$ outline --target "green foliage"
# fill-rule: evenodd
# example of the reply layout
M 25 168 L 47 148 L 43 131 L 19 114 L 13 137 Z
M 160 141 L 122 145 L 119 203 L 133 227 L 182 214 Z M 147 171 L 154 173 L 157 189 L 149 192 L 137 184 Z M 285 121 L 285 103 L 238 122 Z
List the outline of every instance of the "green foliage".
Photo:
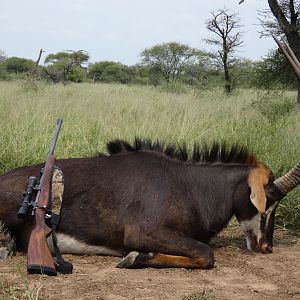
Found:
M 179 78 L 183 71 L 186 66 L 197 60 L 199 56 L 199 51 L 184 44 L 176 42 L 168 42 L 170 43 L 157 44 L 151 47 L 144 50 L 141 54 L 142 64 L 149 66 L 161 74 L 167 82 L 175 81 Z
M 134 76 L 132 80 L 132 83 L 145 85 L 146 84 L 154 86 L 158 86 L 166 81 L 164 79 L 160 72 L 148 65 L 137 64 L 131 67 Z
M 125 84 L 130 82 L 132 77 L 132 70 L 127 66 L 123 64 L 115 62 L 109 61 L 101 61 L 103 62 L 99 62 L 92 64 L 89 68 L 89 75 L 88 73 L 89 78 L 91 78 L 95 81 L 109 83 L 120 83 Z
M 256 87 L 270 89 L 280 86 L 294 88 L 298 85 L 294 73 L 286 59 L 282 53 L 276 50 L 271 50 L 263 60 L 257 63 L 254 75 L 254 83 Z
M 219 79 L 221 75 L 219 70 L 215 66 L 214 62 L 211 57 L 209 53 L 204 51 L 200 51 L 198 56 L 198 60 L 192 63 L 185 66 L 181 78 L 181 82 L 182 82 L 188 85 L 193 86 L 200 90 L 204 90 L 210 88 L 215 88 L 216 84 L 221 85 L 221 81 Z
M 66 64 L 63 62 L 58 61 L 58 62 L 48 65 L 43 67 L 43 77 L 50 80 L 54 83 L 63 82 L 61 81 L 66 81 L 67 74 L 65 74 L 65 72 L 68 73 L 68 71 L 64 69 L 66 69 Z
M 87 73 L 86 69 L 79 66 L 74 66 L 69 73 L 68 72 L 67 79 L 68 81 L 80 83 L 86 81 Z
M 52 64 L 60 62 L 64 62 L 66 64 L 70 64 L 78 66 L 81 66 L 89 61 L 89 54 L 82 50 L 75 51 L 69 50 L 70 51 L 59 52 L 55 54 L 50 54 L 45 58 L 45 62 L 46 64 L 48 63 Z
M 10 73 L 23 73 L 31 71 L 34 67 L 35 66 L 35 62 L 29 59 L 22 58 L 16 57 L 10 57 L 12 58 L 7 58 L 3 63 L 7 72 Z
M 0 80 L 7 80 L 9 79 L 9 75 L 3 62 L 0 62 Z
M 69 50 L 71 51 L 60 52 L 53 54 L 48 55 L 45 59 L 45 63 L 48 65 L 44 69 L 44 76 L 51 80 L 55 83 L 60 82 L 66 83 L 68 81 L 79 82 L 83 82 L 86 77 L 86 73 L 84 68 L 84 64 L 88 63 L 89 56 L 86 52 L 82 50 L 77 51 L 73 51 Z
M 257 68 L 257 62 L 252 61 L 248 59 L 239 59 L 236 63 L 235 67 L 232 71 L 232 83 L 234 88 L 251 88 L 256 85 L 254 85 L 254 78 L 255 72 Z

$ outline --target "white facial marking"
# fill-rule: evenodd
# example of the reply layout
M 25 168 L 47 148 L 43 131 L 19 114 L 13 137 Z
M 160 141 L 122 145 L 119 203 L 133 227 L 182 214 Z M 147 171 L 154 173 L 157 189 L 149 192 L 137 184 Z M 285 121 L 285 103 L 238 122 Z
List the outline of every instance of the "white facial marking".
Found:
M 65 234 L 57 233 L 58 246 L 61 252 L 61 253 L 76 254 L 85 254 L 106 255 L 117 256 L 121 256 L 123 255 L 119 252 L 108 248 L 103 246 L 95 246 L 89 245 L 70 236 Z M 51 251 L 54 252 L 53 247 L 52 236 L 50 235 L 47 240 Z
M 259 244 L 259 242 L 262 236 L 261 225 L 261 219 L 262 215 L 259 211 L 252 219 L 240 222 L 241 229 L 243 230 L 246 235 L 247 248 L 251 251 L 252 250 L 253 250 L 251 246 L 251 239 L 248 233 L 251 231 L 256 238 L 257 244 Z M 269 224 L 270 218 L 272 212 L 276 207 L 278 203 L 278 201 L 269 207 L 265 213 L 266 219 L 265 224 L 265 228 L 263 229 L 267 229 Z
M 252 219 L 244 221 L 241 221 L 240 224 L 241 228 L 246 235 L 247 247 L 249 251 L 253 250 L 251 246 L 251 240 L 249 236 L 248 237 L 248 232 L 252 232 L 254 236 L 256 236 L 257 243 L 259 241 L 262 236 L 262 233 L 260 229 L 261 214 L 259 213 L 257 213 Z
M 270 218 L 271 214 L 276 207 L 278 203 L 278 201 L 275 202 L 275 203 L 268 208 L 265 214 L 266 214 L 266 228 L 267 228 Z

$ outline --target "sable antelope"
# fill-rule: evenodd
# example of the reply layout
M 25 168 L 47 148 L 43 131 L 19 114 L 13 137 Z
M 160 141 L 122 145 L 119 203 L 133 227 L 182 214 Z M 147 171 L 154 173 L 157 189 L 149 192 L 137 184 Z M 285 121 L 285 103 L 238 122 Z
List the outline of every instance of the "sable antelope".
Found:
M 235 146 L 228 148 L 224 145 L 214 144 L 211 148 L 195 146 L 191 160 L 184 146 L 178 149 L 138 138 L 133 146 L 124 141 L 117 140 L 108 144 L 109 156 L 104 155 L 88 158 L 58 160 L 57 165 L 63 170 L 65 179 L 64 196 L 61 219 L 58 229 L 58 244 L 62 252 L 78 254 L 86 253 L 108 255 L 125 256 L 117 266 L 126 268 L 153 267 L 211 268 L 214 264 L 213 250 L 207 245 L 208 241 L 224 228 L 234 214 L 237 218 L 246 235 L 247 247 L 251 250 L 267 253 L 272 252 L 275 212 L 279 202 L 284 196 L 300 184 L 300 162 L 285 175 L 277 179 L 267 166 L 258 160 L 244 148 Z M 28 244 L 28 235 L 32 227 L 32 221 L 18 219 L 16 215 L 20 202 L 20 198 L 26 187 L 28 177 L 39 175 L 41 165 L 36 165 L 16 169 L 0 176 L 0 218 L 15 237 L 19 245 Z M 291 52 L 292 67 L 297 68 Z
M 61 220 L 58 230 L 58 245 L 63 253 L 88 253 L 121 256 L 126 256 L 117 267 L 135 268 L 140 267 L 166 267 L 209 268 L 214 265 L 214 253 L 207 244 L 209 240 L 224 228 L 233 215 L 237 217 L 246 235 L 248 249 L 265 253 L 271 252 L 273 244 L 272 240 L 276 207 L 281 199 L 300 183 L 300 163 L 284 176 L 276 179 L 271 171 L 244 148 L 235 146 L 228 148 L 224 145 L 214 144 L 211 148 L 195 146 L 192 159 L 188 159 L 187 151 L 184 147 L 179 149 L 146 140 L 136 139 L 134 147 L 124 141 L 117 140 L 108 144 L 110 156 L 102 155 L 98 157 L 58 160 L 57 164 L 64 172 L 65 186 Z M 0 218 L 20 243 L 23 238 L 26 246 L 26 230 L 30 231 L 32 222 L 19 220 L 16 216 L 22 193 L 26 187 L 27 180 L 30 175 L 38 175 L 41 166 L 37 165 L 13 170 L 0 177 Z

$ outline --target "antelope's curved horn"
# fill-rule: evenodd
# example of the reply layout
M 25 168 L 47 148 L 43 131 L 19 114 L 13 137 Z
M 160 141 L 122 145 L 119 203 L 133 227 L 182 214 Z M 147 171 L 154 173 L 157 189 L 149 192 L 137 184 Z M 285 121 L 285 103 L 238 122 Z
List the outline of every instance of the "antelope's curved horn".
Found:
M 300 161 L 296 166 L 283 176 L 275 180 L 274 183 L 281 192 L 286 195 L 287 193 L 291 191 L 300 184 Z

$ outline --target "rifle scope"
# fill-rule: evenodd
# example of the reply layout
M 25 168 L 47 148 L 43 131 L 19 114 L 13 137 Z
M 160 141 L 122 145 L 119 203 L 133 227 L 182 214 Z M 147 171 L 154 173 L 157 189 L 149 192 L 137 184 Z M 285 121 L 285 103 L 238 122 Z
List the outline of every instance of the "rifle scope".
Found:
M 24 193 L 24 197 L 22 202 L 20 205 L 19 212 L 18 210 L 17 216 L 20 218 L 25 218 L 29 213 L 29 209 L 32 205 L 32 194 L 35 186 L 37 182 L 37 178 L 33 176 L 30 176 L 28 181 L 28 185 L 26 193 Z

